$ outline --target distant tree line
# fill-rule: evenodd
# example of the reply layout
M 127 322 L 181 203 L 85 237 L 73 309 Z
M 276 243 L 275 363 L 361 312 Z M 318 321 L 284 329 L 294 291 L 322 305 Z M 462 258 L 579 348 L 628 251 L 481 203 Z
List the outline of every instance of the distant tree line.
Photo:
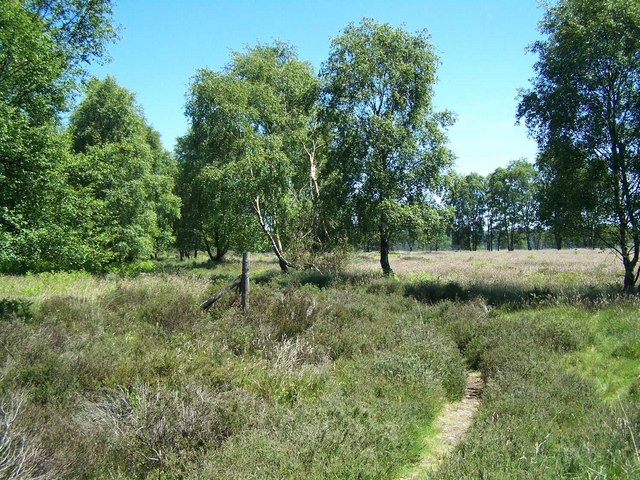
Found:
M 464 175 L 454 173 L 449 177 L 443 203 L 449 208 L 450 215 L 447 227 L 451 248 L 465 250 L 503 250 L 577 247 L 590 248 L 606 247 L 604 235 L 608 227 L 606 219 L 598 209 L 579 204 L 571 197 L 571 189 L 559 190 L 555 177 L 548 177 L 543 159 L 539 159 L 536 165 L 523 160 L 516 160 L 486 176 L 475 173 Z M 592 192 L 582 192 L 585 196 L 597 194 Z
M 624 289 L 634 290 L 640 273 L 640 5 L 640 0 L 562 0 L 548 7 L 540 28 L 545 37 L 531 46 L 538 59 L 530 89 L 521 91 L 517 115 L 540 144 L 535 165 L 518 159 L 486 176 L 452 174 L 454 156 L 447 146 L 446 130 L 455 120 L 453 113 L 432 108 L 438 60 L 426 31 L 412 33 L 367 19 L 347 26 L 331 43 L 329 56 L 317 75 L 288 43 L 277 41 L 234 52 L 228 66 L 218 71 L 199 69 L 189 83 L 185 112 L 190 126 L 173 153 L 165 151 L 132 94 L 111 79 L 86 79 L 85 66 L 104 57 L 106 44 L 116 38 L 110 0 L 7 0 L 0 6 L 0 272 L 20 272 L 65 269 L 104 270 L 113 264 L 152 257 L 175 247 L 183 258 L 200 250 L 217 263 L 230 251 L 273 251 L 283 272 L 293 268 L 317 268 L 350 248 L 377 249 L 382 271 L 392 274 L 389 253 L 394 246 L 493 250 L 572 246 L 607 247 L 618 253 L 624 267 Z

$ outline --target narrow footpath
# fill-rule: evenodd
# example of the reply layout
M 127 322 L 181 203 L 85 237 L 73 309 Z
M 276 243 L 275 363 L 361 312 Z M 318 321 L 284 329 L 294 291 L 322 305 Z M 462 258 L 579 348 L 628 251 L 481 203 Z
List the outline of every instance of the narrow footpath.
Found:
M 418 480 L 422 479 L 435 470 L 446 456 L 464 437 L 480 404 L 480 399 L 484 385 L 480 372 L 472 371 L 467 373 L 467 387 L 464 398 L 459 402 L 445 405 L 441 413 L 435 421 L 435 427 L 436 435 L 425 440 L 425 456 L 417 463 L 399 480 Z

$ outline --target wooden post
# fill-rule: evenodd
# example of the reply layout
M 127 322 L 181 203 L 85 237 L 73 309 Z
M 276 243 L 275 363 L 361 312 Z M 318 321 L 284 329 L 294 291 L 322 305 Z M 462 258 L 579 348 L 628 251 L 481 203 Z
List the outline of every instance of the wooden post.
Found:
M 247 312 L 249 307 L 248 305 L 249 283 L 249 256 L 248 252 L 243 252 L 242 265 L 241 288 L 241 306 L 243 311 Z

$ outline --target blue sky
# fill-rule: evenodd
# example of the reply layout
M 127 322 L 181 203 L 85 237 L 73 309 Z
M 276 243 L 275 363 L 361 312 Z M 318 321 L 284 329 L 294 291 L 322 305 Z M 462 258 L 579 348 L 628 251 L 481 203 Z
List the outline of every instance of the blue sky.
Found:
M 187 124 L 183 111 L 186 91 L 191 77 L 198 68 L 222 69 L 229 61 L 231 51 L 280 38 L 296 46 L 300 58 L 310 62 L 317 71 L 328 56 L 331 38 L 337 36 L 347 24 L 368 17 L 413 31 L 427 28 L 441 60 L 435 94 L 435 107 L 454 111 L 458 117 L 457 123 L 449 130 L 450 146 L 457 156 L 456 169 L 464 174 L 473 171 L 486 174 L 514 159 L 523 157 L 534 161 L 536 144 L 528 138 L 524 126 L 514 126 L 517 90 L 528 86 L 535 57 L 526 52 L 526 46 L 540 37 L 535 28 L 543 13 L 537 6 L 537 0 L 414 0 L 409 1 L 237 0 L 232 1 L 192 0 L 119 0 L 115 7 L 115 21 L 122 27 L 120 40 L 108 49 L 113 61 L 101 66 L 92 66 L 90 72 L 99 77 L 113 75 L 121 85 L 134 92 L 149 122 L 160 132 L 166 148 L 173 149 L 175 138 L 186 133 Z

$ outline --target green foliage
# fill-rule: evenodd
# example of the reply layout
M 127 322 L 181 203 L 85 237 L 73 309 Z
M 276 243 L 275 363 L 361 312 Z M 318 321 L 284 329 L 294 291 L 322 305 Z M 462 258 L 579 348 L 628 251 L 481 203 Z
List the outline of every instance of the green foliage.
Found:
M 443 130 L 454 121 L 451 113 L 433 113 L 432 96 L 437 60 L 425 31 L 413 34 L 365 19 L 359 25 L 349 24 L 341 35 L 333 40 L 329 58 L 320 74 L 325 82 L 324 99 L 324 117 L 335 136 L 327 177 L 335 183 L 325 191 L 329 196 L 327 202 L 340 217 L 341 225 L 351 235 L 359 233 L 358 243 L 368 243 L 372 237 L 378 236 L 381 250 L 381 265 L 386 274 L 392 272 L 387 258 L 390 242 L 402 231 L 428 229 L 429 210 L 434 204 L 433 193 L 439 185 L 439 173 L 452 163 L 452 154 L 446 147 L 446 137 Z
M 0 320 L 9 320 L 17 318 L 28 320 L 31 316 L 31 308 L 32 302 L 27 300 L 2 298 L 4 299 L 0 299 Z
M 85 198 L 67 184 L 66 169 L 71 160 L 66 140 L 60 133 L 57 115 L 66 108 L 84 64 L 102 55 L 104 44 L 114 38 L 110 1 L 102 0 L 88 3 L 66 0 L 21 2 L 10 0 L 0 5 L 0 62 L 3 66 L 0 78 L 0 241 L 0 270 L 20 272 L 32 270 L 95 268 L 103 260 L 90 241 L 85 242 L 87 232 L 83 228 L 87 205 Z
M 453 210 L 452 227 L 452 244 L 462 248 L 474 251 L 481 247 L 484 236 L 485 216 L 487 208 L 487 179 L 475 173 L 464 176 L 454 174 L 450 177 L 445 200 L 447 205 Z
M 68 86 L 65 81 L 65 60 L 54 40 L 46 34 L 46 22 L 40 16 L 34 16 L 23 3 L 16 0 L 5 1 L 0 9 L 0 23 L 2 27 L 0 35 L 0 62 L 6 66 L 0 79 L 0 87 L 2 106 L 16 109 L 32 118 L 36 125 L 48 120 L 64 107 Z
M 62 134 L 57 116 L 65 107 L 85 63 L 103 54 L 105 43 L 114 37 L 110 1 L 78 2 L 67 0 L 20 2 L 11 0 L 0 7 L 2 30 L 0 37 L 0 59 L 4 68 L 0 86 L 0 211 L 1 270 L 15 272 L 67 269 L 99 270 L 115 260 L 122 261 L 150 255 L 166 248 L 172 241 L 171 228 L 179 208 L 179 203 L 173 192 L 174 163 L 160 145 L 157 134 L 146 125 L 131 93 L 117 86 L 113 80 L 91 80 L 87 87 L 87 97 L 72 114 L 69 136 Z
M 538 175 L 533 165 L 524 160 L 517 160 L 512 162 L 505 168 L 499 167 L 487 178 L 487 204 L 489 219 L 489 237 L 487 241 L 491 246 L 495 242 L 498 248 L 505 244 L 508 250 L 514 250 L 523 234 L 525 238 L 527 247 L 530 251 L 533 247 L 533 231 L 537 224 L 538 212 Z
M 605 179 L 598 167 L 589 163 L 586 156 L 578 150 L 566 145 L 559 145 L 545 149 L 538 157 L 536 164 L 541 178 L 539 194 L 540 210 L 540 221 L 552 230 L 556 248 L 562 248 L 564 242 L 572 240 L 593 247 L 599 243 L 599 232 L 603 230 L 605 202 L 603 196 L 606 187 L 603 183 Z M 587 182 L 591 188 L 582 188 Z
M 538 141 L 545 163 L 549 165 L 547 182 L 556 183 L 562 188 L 598 191 L 596 203 L 592 203 L 593 195 L 571 195 L 581 210 L 596 206 L 600 207 L 591 215 L 612 226 L 598 232 L 608 246 L 617 252 L 625 267 L 624 289 L 631 292 L 635 287 L 640 249 L 638 213 L 639 193 L 637 188 L 639 140 L 637 133 L 640 123 L 638 112 L 640 61 L 636 53 L 640 47 L 640 4 L 636 1 L 612 0 L 595 4 L 586 0 L 565 0 L 549 7 L 540 27 L 546 39 L 534 43 L 532 49 L 539 57 L 531 90 L 523 93 L 518 113 Z M 569 185 L 562 173 L 578 159 L 578 173 Z
M 0 78 L 0 97 L 2 105 L 14 108 L 27 115 L 35 127 L 50 120 L 65 107 L 78 75 L 82 73 L 83 65 L 104 55 L 105 44 L 116 38 L 111 21 L 112 13 L 110 0 L 100 0 L 88 3 L 71 0 L 7 0 L 0 8 L 0 62 L 3 66 Z
M 308 231 L 314 229 L 313 187 L 309 183 L 310 167 L 305 150 L 312 141 L 312 114 L 318 88 L 317 80 L 308 64 L 298 60 L 294 50 L 286 43 L 276 42 L 271 45 L 259 45 L 243 53 L 235 52 L 231 63 L 223 73 L 201 70 L 195 76 L 190 89 L 186 112 L 191 121 L 191 131 L 178 143 L 181 168 L 180 192 L 184 199 L 182 230 L 200 236 L 212 260 L 220 260 L 227 250 L 262 249 L 266 242 L 275 251 L 286 270 L 284 253 L 306 236 Z
M 87 197 L 69 185 L 67 169 L 73 164 L 73 158 L 69 153 L 67 141 L 60 133 L 52 121 L 37 127 L 30 125 L 26 118 L 16 111 L 4 110 L 11 113 L 1 127 L 4 131 L 0 138 L 0 151 L 3 161 L 0 177 L 0 208 L 2 212 L 0 219 L 0 240 L 3 246 L 0 250 L 0 270 L 14 272 L 66 269 L 94 269 L 102 263 L 103 252 L 98 251 L 89 231 L 91 223 L 91 203 Z
M 133 94 L 118 86 L 113 78 L 109 77 L 104 80 L 93 79 L 88 83 L 86 97 L 72 114 L 70 124 L 70 134 L 75 152 L 74 164 L 69 169 L 70 183 L 85 194 L 91 203 L 91 231 L 88 236 L 99 243 L 98 249 L 108 261 L 129 261 L 156 253 L 170 242 L 173 220 L 178 216 L 179 200 L 173 193 L 173 178 L 172 161 L 160 145 L 157 134 L 145 122 L 135 103 Z

